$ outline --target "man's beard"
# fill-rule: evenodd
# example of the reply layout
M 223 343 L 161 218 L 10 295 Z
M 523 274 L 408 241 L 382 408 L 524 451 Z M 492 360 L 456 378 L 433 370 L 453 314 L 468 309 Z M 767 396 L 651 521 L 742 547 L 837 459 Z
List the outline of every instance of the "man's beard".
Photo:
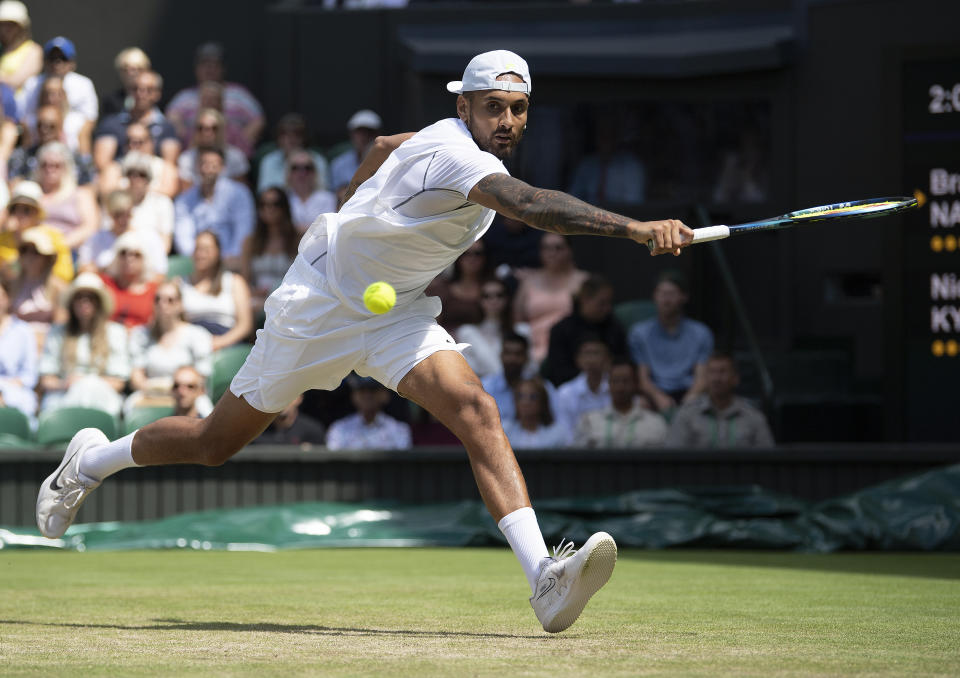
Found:
M 509 130 L 504 131 L 500 130 L 496 130 L 485 140 L 479 138 L 472 128 L 472 125 L 468 124 L 468 128 L 474 141 L 480 149 L 490 153 L 502 161 L 511 158 L 523 135 L 522 129 L 517 135 L 512 144 L 502 147 L 494 141 L 494 135 L 505 132 L 510 134 Z

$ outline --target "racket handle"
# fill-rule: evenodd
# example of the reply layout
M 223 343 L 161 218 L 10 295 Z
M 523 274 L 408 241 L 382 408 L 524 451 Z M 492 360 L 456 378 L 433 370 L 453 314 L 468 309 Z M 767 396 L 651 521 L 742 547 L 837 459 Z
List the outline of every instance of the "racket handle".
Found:
M 693 234 L 692 244 L 721 239 L 729 237 L 730 231 L 729 227 L 725 225 L 716 225 L 708 227 L 693 229 Z M 652 251 L 656 248 L 653 239 L 647 241 L 648 250 Z
M 694 236 L 692 242 L 695 243 L 704 242 L 726 238 L 730 236 L 730 230 L 728 226 L 724 225 L 716 225 L 712 226 L 699 228 L 693 230 Z

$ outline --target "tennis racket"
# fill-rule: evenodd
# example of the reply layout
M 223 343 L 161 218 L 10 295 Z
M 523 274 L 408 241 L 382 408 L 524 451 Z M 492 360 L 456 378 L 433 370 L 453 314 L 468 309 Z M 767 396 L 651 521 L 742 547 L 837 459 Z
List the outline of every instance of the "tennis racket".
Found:
M 734 225 L 716 225 L 694 229 L 692 244 L 722 239 L 739 234 L 788 228 L 802 224 L 823 221 L 871 218 L 892 214 L 916 207 L 918 203 L 917 199 L 912 197 L 889 197 L 830 204 L 792 212 L 777 217 Z M 647 245 L 651 252 L 655 247 L 654 240 L 648 240 Z

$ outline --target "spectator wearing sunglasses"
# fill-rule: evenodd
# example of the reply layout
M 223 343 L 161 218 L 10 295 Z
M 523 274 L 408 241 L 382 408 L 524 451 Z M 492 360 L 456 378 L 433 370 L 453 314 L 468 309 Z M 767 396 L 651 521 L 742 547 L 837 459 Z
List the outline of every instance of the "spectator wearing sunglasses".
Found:
M 337 202 L 335 194 L 323 188 L 320 171 L 309 152 L 301 149 L 289 153 L 286 162 L 286 187 L 295 226 L 301 231 L 305 231 L 320 214 L 337 211 Z
M 517 418 L 503 421 L 504 431 L 513 449 L 549 449 L 569 446 L 571 442 L 571 435 L 567 426 L 557 420 L 554 415 L 544 383 L 538 377 L 521 380 L 514 390 L 514 396 Z
M 291 152 L 308 148 L 309 135 L 305 118 L 297 113 L 287 113 L 281 117 L 276 126 L 276 149 L 265 154 L 259 162 L 258 168 L 257 187 L 258 191 L 285 183 L 286 159 Z M 322 155 L 314 150 L 308 150 L 318 171 L 318 178 L 322 189 L 329 189 L 330 184 L 328 163 Z
M 133 122 L 126 127 L 127 151 L 119 160 L 110 162 L 100 173 L 98 179 L 98 189 L 102 195 L 118 189 L 130 188 L 129 173 L 132 169 L 132 165 L 136 165 L 136 171 L 145 172 L 148 180 L 147 186 L 151 192 L 158 193 L 171 199 L 180 192 L 180 183 L 176 167 L 156 155 L 154 141 L 148 128 L 140 122 Z
M 206 408 L 209 398 L 205 391 L 205 379 L 195 367 L 187 365 L 180 368 L 175 373 L 171 391 L 174 404 L 174 410 L 173 415 L 194 418 L 203 418 L 211 411 Z
M 175 404 L 179 384 L 185 396 L 190 395 L 188 409 L 197 406 L 199 413 L 204 416 L 212 410 L 212 404 L 201 388 L 212 371 L 212 336 L 205 328 L 185 321 L 181 291 L 174 281 L 164 281 L 156 288 L 153 300 L 153 319 L 149 324 L 135 328 L 130 333 L 131 370 L 130 385 L 133 392 L 124 405 L 125 413 L 138 406 L 166 406 Z M 191 375 L 181 375 L 182 368 L 190 365 Z
M 131 230 L 135 230 L 141 239 L 146 252 L 148 268 L 159 276 L 165 276 L 168 268 L 168 259 L 163 239 L 153 231 L 142 229 L 136 229 L 133 225 L 133 200 L 129 191 L 117 190 L 107 195 L 104 201 L 104 209 L 108 219 L 108 227 L 98 231 L 79 248 L 77 258 L 77 266 L 81 271 L 104 272 L 114 263 L 115 245 L 119 238 Z
M 113 248 L 113 260 L 105 272 L 100 274 L 113 299 L 113 311 L 109 319 L 129 328 L 147 324 L 152 318 L 154 297 L 158 282 L 157 274 L 151 268 L 142 236 L 138 231 L 128 230 L 115 241 Z
M 131 222 L 133 228 L 142 232 L 151 232 L 162 240 L 164 258 L 170 251 L 172 246 L 175 217 L 174 201 L 167 194 L 151 189 L 154 157 L 143 153 L 131 151 L 124 159 L 122 169 L 133 204 Z M 165 274 L 166 268 L 158 266 L 157 270 Z M 164 162 L 164 167 L 169 168 L 168 164 Z
M 65 282 L 71 282 L 74 277 L 74 267 L 71 252 L 60 231 L 44 223 L 44 211 L 41 203 L 43 192 L 39 185 L 32 181 L 22 181 L 16 185 L 6 207 L 6 217 L 0 226 L 0 275 L 8 279 L 16 277 L 16 265 L 24 234 L 33 229 L 40 229 L 49 237 L 58 255 L 52 273 Z
M 186 190 L 197 182 L 198 148 L 215 147 L 222 150 L 225 158 L 224 174 L 230 178 L 239 181 L 245 180 L 250 168 L 246 155 L 238 148 L 226 142 L 225 133 L 225 119 L 218 110 L 211 108 L 204 108 L 197 115 L 194 134 L 189 148 L 181 154 L 178 160 L 178 171 L 181 190 Z
M 210 105 L 204 99 L 201 89 L 206 84 L 216 84 L 221 91 L 220 102 L 216 108 L 222 112 L 226 121 L 226 138 L 229 143 L 239 148 L 247 157 L 251 156 L 265 125 L 265 116 L 261 105 L 245 86 L 225 80 L 226 66 L 223 46 L 213 41 L 199 45 L 195 54 L 195 74 L 197 85 L 180 91 L 172 99 L 166 109 L 167 116 L 176 127 L 184 146 L 191 145 L 195 122 L 201 109 Z
M 94 85 L 91 79 L 76 72 L 76 59 L 77 53 L 74 43 L 66 37 L 56 36 L 44 45 L 44 62 L 43 71 L 26 82 L 23 90 L 21 116 L 31 138 L 37 138 L 37 116 L 41 92 L 45 80 L 50 77 L 60 78 L 68 106 L 68 111 L 77 114 L 82 121 L 75 137 L 71 135 L 66 141 L 72 150 L 86 157 L 90 157 L 92 152 L 92 133 L 98 117 L 99 105 Z
M 8 162 L 8 177 L 11 184 L 30 178 L 37 172 L 37 153 L 43 145 L 54 142 L 65 142 L 66 138 L 63 127 L 64 123 L 63 113 L 59 107 L 45 103 L 36 111 L 36 143 L 29 145 L 22 145 L 14 149 Z M 74 161 L 77 171 L 77 185 L 87 185 L 93 180 L 93 168 L 91 159 L 74 152 Z M 0 148 L 5 134 L 0 126 Z
M 53 322 L 64 322 L 66 313 L 60 304 L 68 285 L 52 273 L 57 257 L 56 250 L 50 237 L 41 229 L 33 228 L 24 233 L 18 250 L 19 274 L 17 278 L 11 303 L 12 312 L 17 318 L 30 324 L 35 336 L 37 349 L 41 349 L 46 336 Z
M 529 337 L 529 326 L 524 323 L 515 323 L 513 319 L 512 300 L 509 289 L 503 281 L 492 277 L 482 284 L 479 303 L 484 317 L 479 323 L 464 324 L 453 333 L 458 342 L 470 345 L 463 352 L 464 357 L 480 378 L 484 378 L 498 373 L 501 369 L 501 351 L 504 337 L 515 333 L 525 337 Z
M 160 74 L 153 71 L 144 71 L 137 75 L 134 86 L 132 106 L 128 109 L 102 119 L 95 132 L 93 152 L 95 166 L 102 173 L 113 162 L 122 157 L 128 150 L 127 128 L 133 122 L 138 122 L 146 126 L 152 138 L 156 154 L 175 167 L 182 146 L 176 135 L 176 131 L 157 106 L 162 95 L 163 79 Z
M 67 146 L 59 142 L 51 142 L 41 147 L 37 153 L 37 166 L 35 177 L 43 192 L 41 203 L 46 214 L 45 221 L 60 231 L 68 247 L 75 251 L 100 228 L 100 211 L 94 192 L 90 186 L 80 186 L 77 182 L 77 173 L 73 154 Z
M 251 307 L 256 317 L 262 316 L 265 299 L 278 287 L 297 254 L 300 237 L 292 221 L 290 205 L 285 192 L 280 187 L 270 187 L 261 192 L 257 200 L 257 221 L 254 231 L 244 242 L 240 271 L 250 286 Z

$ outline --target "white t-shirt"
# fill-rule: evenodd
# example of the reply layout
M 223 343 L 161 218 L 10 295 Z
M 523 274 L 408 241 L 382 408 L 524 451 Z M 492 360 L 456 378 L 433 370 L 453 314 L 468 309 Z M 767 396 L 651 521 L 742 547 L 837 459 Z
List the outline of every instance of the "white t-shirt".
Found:
M 458 119 L 445 119 L 423 129 L 393 152 L 374 175 L 364 183 L 338 213 L 322 214 L 313 224 L 301 242 L 300 251 L 309 262 L 325 274 L 331 290 L 348 308 L 367 315 L 361 298 L 366 287 L 375 281 L 386 281 L 396 289 L 398 307 L 416 299 L 433 279 L 484 234 L 494 217 L 494 211 L 467 200 L 467 195 L 482 178 L 495 173 L 509 174 L 502 162 L 477 146 L 463 122 Z
M 140 204 L 133 207 L 131 215 L 131 227 L 140 230 L 150 231 L 165 239 L 171 237 L 174 228 L 175 212 L 173 201 L 164 194 L 148 191 L 144 199 Z

